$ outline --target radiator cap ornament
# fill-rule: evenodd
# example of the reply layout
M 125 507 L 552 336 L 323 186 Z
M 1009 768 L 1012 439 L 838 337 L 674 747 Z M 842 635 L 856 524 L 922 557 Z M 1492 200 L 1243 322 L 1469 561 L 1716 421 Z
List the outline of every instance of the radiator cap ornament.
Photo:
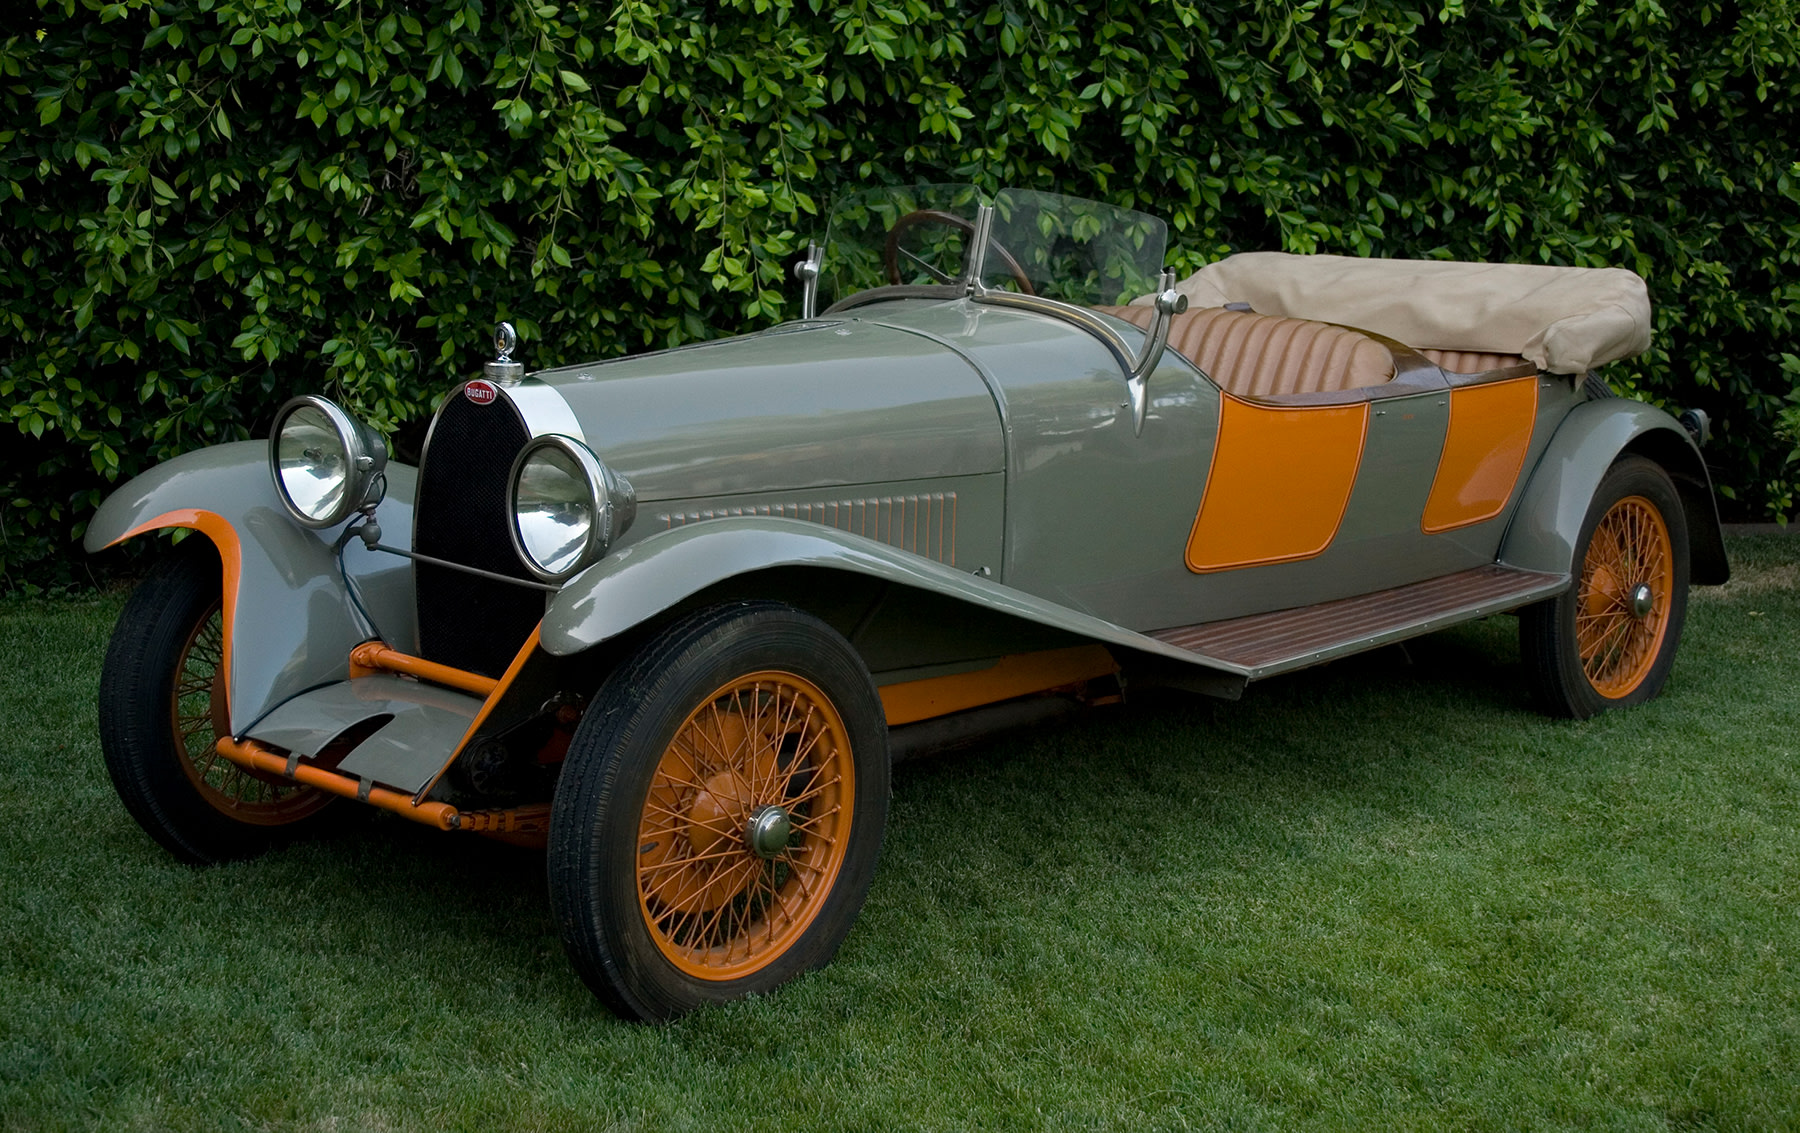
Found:
M 484 364 L 483 377 L 501 386 L 511 386 L 521 381 L 524 375 L 524 367 L 509 356 L 517 343 L 517 334 L 510 323 L 502 321 L 496 326 L 494 342 L 497 356 L 495 360 Z

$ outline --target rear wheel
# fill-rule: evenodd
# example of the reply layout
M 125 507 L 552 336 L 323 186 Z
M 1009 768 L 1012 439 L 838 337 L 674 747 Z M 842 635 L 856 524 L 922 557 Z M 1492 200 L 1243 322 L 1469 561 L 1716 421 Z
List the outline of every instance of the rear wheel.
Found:
M 1520 611 L 1521 653 L 1538 703 L 1549 714 L 1585 719 L 1607 709 L 1643 703 L 1659 693 L 1672 665 L 1685 615 L 1689 572 L 1687 526 L 1677 491 L 1661 467 L 1643 457 L 1627 456 L 1611 467 L 1593 496 L 1576 551 L 1577 578 L 1565 594 Z
M 258 853 L 320 812 L 333 798 L 324 792 L 248 772 L 220 756 L 214 745 L 229 732 L 219 559 L 205 539 L 190 538 L 152 572 L 131 596 L 116 625 L 104 663 L 100 685 L 99 730 L 106 766 L 125 808 L 155 840 L 181 859 L 202 864 Z
M 885 720 L 871 678 L 843 637 L 805 613 L 773 603 L 738 603 L 699 612 L 668 628 L 608 679 L 576 732 L 553 805 L 548 860 L 551 899 L 570 958 L 587 985 L 617 1013 L 644 1019 L 668 1019 L 702 1005 L 764 992 L 829 961 L 852 926 L 871 881 L 885 822 L 889 779 Z

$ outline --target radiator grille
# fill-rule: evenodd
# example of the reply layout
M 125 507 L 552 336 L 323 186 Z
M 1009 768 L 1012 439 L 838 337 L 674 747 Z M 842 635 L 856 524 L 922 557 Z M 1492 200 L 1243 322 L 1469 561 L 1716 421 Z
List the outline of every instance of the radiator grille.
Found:
M 511 464 L 530 436 L 516 412 L 504 400 L 481 407 L 459 395 L 449 397 L 435 421 L 421 467 L 415 513 L 414 547 L 419 553 L 518 578 L 530 578 L 514 551 L 510 537 L 507 492 Z M 543 615 L 544 597 L 542 591 L 513 586 L 422 563 L 415 563 L 420 655 L 429 660 L 498 678 Z
M 956 563 L 956 492 L 946 492 L 845 499 L 801 500 L 663 513 L 656 520 L 665 530 L 719 517 L 756 516 L 802 519 L 860 535 L 951 565 Z

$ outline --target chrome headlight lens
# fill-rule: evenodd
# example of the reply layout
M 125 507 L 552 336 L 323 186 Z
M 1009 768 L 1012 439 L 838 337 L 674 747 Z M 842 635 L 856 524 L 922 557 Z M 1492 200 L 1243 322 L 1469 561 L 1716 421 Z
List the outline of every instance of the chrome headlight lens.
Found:
M 519 453 L 512 468 L 510 498 L 513 520 L 510 528 L 514 545 L 526 567 L 542 581 L 565 581 L 602 557 L 635 516 L 635 496 L 628 481 L 602 463 L 583 443 L 565 435 L 548 435 L 534 439 Z
M 337 525 L 371 501 L 378 500 L 385 487 L 386 447 L 378 434 L 327 399 L 309 395 L 292 399 L 277 413 L 271 433 L 270 458 L 274 481 L 282 500 L 297 521 L 314 529 Z

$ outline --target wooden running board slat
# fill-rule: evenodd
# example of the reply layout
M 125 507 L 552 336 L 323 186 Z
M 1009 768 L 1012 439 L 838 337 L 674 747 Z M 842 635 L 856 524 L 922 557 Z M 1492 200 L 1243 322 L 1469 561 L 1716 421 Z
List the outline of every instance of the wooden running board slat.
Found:
M 1175 646 L 1250 669 L 1253 679 L 1321 662 L 1467 620 L 1513 609 L 1559 592 L 1567 585 L 1568 576 L 1489 565 L 1414 584 L 1310 606 L 1150 632 L 1150 636 Z

